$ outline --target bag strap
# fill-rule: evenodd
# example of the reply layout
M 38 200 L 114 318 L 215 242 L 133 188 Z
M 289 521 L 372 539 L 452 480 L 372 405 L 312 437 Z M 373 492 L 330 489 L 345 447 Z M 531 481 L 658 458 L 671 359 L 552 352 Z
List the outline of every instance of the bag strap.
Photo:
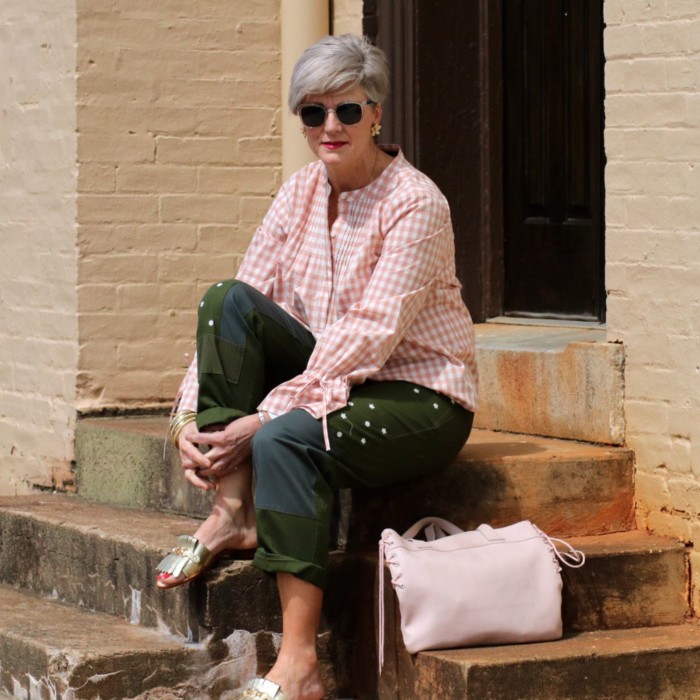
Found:
M 378 566 L 378 625 L 379 629 L 378 634 L 378 674 L 381 675 L 384 662 L 385 632 L 385 603 L 384 599 L 385 593 L 384 576 L 385 578 L 386 543 L 383 536 L 379 541 Z

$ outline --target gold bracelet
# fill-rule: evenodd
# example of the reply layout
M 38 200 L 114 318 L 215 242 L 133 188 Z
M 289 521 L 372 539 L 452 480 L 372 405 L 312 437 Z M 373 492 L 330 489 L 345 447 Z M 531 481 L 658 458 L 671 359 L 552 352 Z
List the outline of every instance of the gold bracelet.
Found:
M 179 448 L 179 438 L 182 431 L 186 425 L 196 420 L 196 412 L 189 410 L 184 410 L 176 413 L 172 418 L 169 425 L 168 435 L 171 442 L 177 450 Z

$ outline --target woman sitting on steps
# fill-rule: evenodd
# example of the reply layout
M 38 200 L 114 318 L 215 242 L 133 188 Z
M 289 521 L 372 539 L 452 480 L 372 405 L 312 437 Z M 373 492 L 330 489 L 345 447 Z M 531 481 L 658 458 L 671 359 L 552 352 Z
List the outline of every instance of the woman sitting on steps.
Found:
M 319 700 L 325 695 L 315 650 L 329 551 L 329 524 L 335 491 L 348 486 L 379 487 L 428 474 L 450 464 L 470 435 L 477 390 L 473 327 L 455 275 L 453 235 L 448 204 L 434 183 L 407 162 L 398 147 L 376 145 L 389 78 L 384 54 L 361 37 L 347 35 L 320 40 L 302 55 L 292 75 L 289 103 L 317 160 L 296 173 L 283 185 L 253 239 L 236 278 L 212 285 L 199 306 L 196 358 L 185 376 L 170 431 L 189 482 L 198 488 L 216 491 L 212 514 L 159 565 L 158 587 L 173 588 L 200 576 L 223 551 L 250 551 L 254 566 L 276 575 L 283 616 L 283 636 L 278 658 L 265 679 L 254 679 L 241 698 Z

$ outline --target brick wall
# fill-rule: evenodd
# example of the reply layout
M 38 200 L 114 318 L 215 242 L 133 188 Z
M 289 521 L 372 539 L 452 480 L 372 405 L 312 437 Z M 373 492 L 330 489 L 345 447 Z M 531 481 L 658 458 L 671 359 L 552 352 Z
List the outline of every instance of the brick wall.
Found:
M 363 0 L 334 0 L 333 5 L 333 34 L 338 35 L 347 33 L 362 34 Z
M 72 458 L 73 412 L 77 343 L 76 312 L 75 196 L 75 0 L 35 3 L 24 0 L 3 0 L 0 27 L 0 60 L 3 88 L 0 92 L 0 334 L 0 495 L 28 492 L 30 482 L 48 486 L 71 481 L 69 463 Z
M 700 9 L 696 0 L 669 0 L 665 2 L 605 0 L 606 103 L 606 190 L 608 319 L 609 339 L 624 342 L 626 350 L 626 410 L 628 443 L 636 452 L 639 524 L 690 543 L 700 541 L 700 168 Z M 700 569 L 698 555 L 692 555 L 693 569 Z M 696 607 L 699 575 L 694 570 Z
M 86 412 L 108 406 L 161 404 L 172 399 L 182 373 L 184 353 L 192 351 L 196 301 L 211 282 L 234 275 L 240 257 L 280 183 L 280 70 L 278 0 L 248 0 L 241 2 L 174 0 L 150 4 L 135 0 L 77 0 L 78 52 L 77 121 L 78 131 L 79 354 L 78 407 Z

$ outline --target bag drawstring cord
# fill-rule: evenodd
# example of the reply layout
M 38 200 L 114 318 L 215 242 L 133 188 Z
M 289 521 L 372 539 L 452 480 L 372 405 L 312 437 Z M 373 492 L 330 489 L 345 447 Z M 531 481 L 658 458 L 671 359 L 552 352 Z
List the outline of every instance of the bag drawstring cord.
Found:
M 384 663 L 385 633 L 385 586 L 384 581 L 385 577 L 384 564 L 388 566 L 398 566 L 399 562 L 386 560 L 386 546 L 395 544 L 393 541 L 382 538 L 379 542 L 378 569 L 378 626 L 379 630 L 378 635 L 378 673 L 381 674 Z M 404 585 L 396 582 L 402 577 L 400 572 L 396 577 L 392 576 L 392 587 L 396 588 Z M 397 554 L 393 553 L 390 558 L 394 558 Z
M 586 559 L 585 555 L 582 551 L 574 549 L 569 543 L 561 539 L 549 536 L 534 525 L 533 526 L 542 538 L 547 542 L 552 552 L 558 561 L 570 568 L 581 568 L 585 563 Z M 558 544 L 564 547 L 566 551 L 560 551 L 556 544 Z

